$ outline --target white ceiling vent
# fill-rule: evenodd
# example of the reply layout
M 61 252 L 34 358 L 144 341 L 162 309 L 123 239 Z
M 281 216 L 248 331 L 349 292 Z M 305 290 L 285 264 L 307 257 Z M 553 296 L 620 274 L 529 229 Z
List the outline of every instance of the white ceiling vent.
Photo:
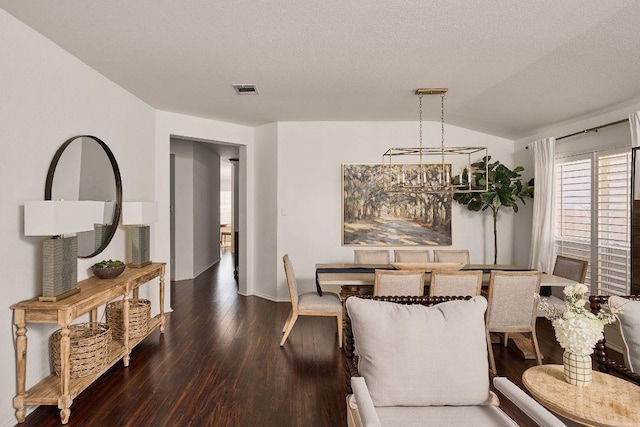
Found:
M 232 86 L 238 95 L 257 95 L 258 91 L 256 85 L 252 84 L 233 84 Z

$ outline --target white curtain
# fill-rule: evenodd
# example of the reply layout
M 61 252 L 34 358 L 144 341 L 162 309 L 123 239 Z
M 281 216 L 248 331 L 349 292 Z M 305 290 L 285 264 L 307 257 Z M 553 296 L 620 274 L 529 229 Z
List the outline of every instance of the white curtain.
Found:
M 636 147 L 640 146 L 640 111 L 629 114 L 629 120 L 631 133 L 631 137 L 632 147 Z
M 532 151 L 534 160 L 535 194 L 534 192 L 530 267 L 545 272 L 552 272 L 555 259 L 555 243 L 554 239 L 555 225 L 555 184 L 554 180 L 555 158 L 555 137 L 540 139 L 528 145 Z

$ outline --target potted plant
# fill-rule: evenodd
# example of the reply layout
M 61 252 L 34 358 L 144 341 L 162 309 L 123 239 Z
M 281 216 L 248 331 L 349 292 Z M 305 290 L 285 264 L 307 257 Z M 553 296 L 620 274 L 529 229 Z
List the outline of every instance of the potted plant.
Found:
M 124 270 L 126 266 L 123 261 L 115 260 L 104 260 L 97 263 L 92 266 L 92 270 L 94 275 L 102 279 L 107 279 L 114 278 L 121 274 Z
M 471 164 L 472 187 L 477 189 L 484 188 L 488 182 L 488 188 L 487 192 L 459 193 L 455 194 L 453 198 L 459 203 L 466 206 L 470 211 L 484 211 L 491 208 L 493 216 L 494 246 L 494 264 L 497 264 L 498 247 L 497 242 L 497 216 L 501 207 L 510 208 L 518 213 L 518 203 L 525 204 L 526 199 L 534 199 L 534 178 L 525 183 L 521 181 L 521 173 L 525 168 L 518 166 L 512 170 L 497 161 L 490 163 L 491 156 L 485 156 L 481 161 Z M 454 184 L 468 184 L 468 172 L 465 168 L 464 173 L 454 178 Z

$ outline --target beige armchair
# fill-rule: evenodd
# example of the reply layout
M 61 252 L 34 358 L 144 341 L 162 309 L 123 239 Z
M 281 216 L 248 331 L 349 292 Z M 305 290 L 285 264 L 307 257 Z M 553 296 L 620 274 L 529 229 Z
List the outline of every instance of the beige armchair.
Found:
M 608 373 L 614 373 L 636 384 L 640 385 L 640 335 L 638 332 L 640 329 L 640 295 L 630 295 L 621 297 L 604 295 L 593 295 L 589 297 L 591 310 L 594 314 L 598 314 L 603 304 L 608 304 L 612 307 L 618 307 L 622 308 L 622 312 L 618 314 L 618 322 L 610 327 L 618 328 L 622 342 L 623 349 L 624 365 L 612 360 L 609 356 L 608 349 L 606 345 L 606 328 L 605 331 L 605 338 L 597 343 L 595 349 L 596 360 L 600 371 Z
M 347 423 L 349 427 L 400 426 L 518 426 L 500 408 L 498 398 L 490 391 L 484 318 L 487 302 L 482 296 L 465 300 L 458 297 L 413 297 L 409 298 L 356 296 L 346 299 L 347 318 L 345 332 L 345 345 L 348 380 Z M 494 378 L 494 386 L 538 425 L 548 427 L 565 425 L 506 378 Z
M 394 252 L 394 262 L 399 263 L 427 263 L 431 262 L 431 258 L 429 250 L 405 250 L 396 249 Z
M 386 295 L 409 296 L 420 296 L 424 295 L 424 288 L 425 272 L 422 270 L 375 270 L 373 295 L 379 296 Z
M 354 250 L 354 264 L 390 264 L 390 256 L 388 250 Z
M 508 346 L 508 338 L 510 333 L 528 333 L 535 353 L 536 360 L 538 365 L 542 364 L 542 356 L 539 349 L 535 325 L 537 315 L 538 301 L 534 296 L 539 293 L 541 276 L 541 271 L 492 271 L 490 280 L 488 298 L 488 308 L 486 318 L 486 338 L 489 351 L 489 357 L 492 373 L 497 373 L 490 335 L 491 332 L 504 333 L 504 346 Z
M 338 345 L 342 348 L 343 336 L 342 337 L 343 330 L 342 326 L 343 320 L 343 308 L 339 297 L 335 294 L 326 292 L 321 296 L 314 291 L 301 294 L 298 293 L 297 282 L 291 261 L 287 253 L 283 258 L 285 273 L 287 280 L 291 301 L 292 308 L 283 328 L 283 336 L 280 343 L 280 347 L 284 345 L 291 331 L 299 316 L 327 316 L 336 317 L 338 336 Z
M 440 262 L 455 263 L 470 264 L 469 250 L 434 250 L 434 262 Z
M 431 274 L 429 293 L 430 296 L 477 296 L 481 294 L 482 278 L 483 274 L 482 270 L 451 271 L 443 271 L 433 270 Z

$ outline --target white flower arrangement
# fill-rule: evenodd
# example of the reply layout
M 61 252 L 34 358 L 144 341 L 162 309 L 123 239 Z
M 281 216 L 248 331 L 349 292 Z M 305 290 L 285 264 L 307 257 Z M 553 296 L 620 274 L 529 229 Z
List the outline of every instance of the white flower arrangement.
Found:
M 589 355 L 593 353 L 595 344 L 603 337 L 604 324 L 613 324 L 616 320 L 616 315 L 622 311 L 618 308 L 613 309 L 607 304 L 603 304 L 597 316 L 584 307 L 589 303 L 586 294 L 588 290 L 587 285 L 579 284 L 566 286 L 563 291 L 565 298 L 563 306 L 550 305 L 546 300 L 540 299 L 540 307 L 545 313 L 545 317 L 551 321 L 555 331 L 556 338 L 562 348 L 571 353 L 582 355 Z

